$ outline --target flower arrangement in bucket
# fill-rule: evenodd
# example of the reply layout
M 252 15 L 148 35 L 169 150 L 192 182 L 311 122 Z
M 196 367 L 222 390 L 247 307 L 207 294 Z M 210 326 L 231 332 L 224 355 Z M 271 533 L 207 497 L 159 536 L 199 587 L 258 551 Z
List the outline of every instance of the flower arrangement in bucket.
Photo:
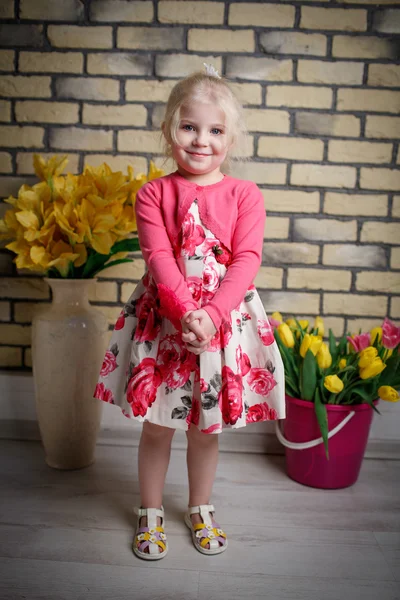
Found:
M 400 375 L 400 329 L 386 317 L 380 327 L 376 327 L 370 332 L 344 336 L 337 342 L 330 328 L 328 342 L 323 341 L 324 325 L 322 317 L 316 317 L 314 325 L 310 326 L 308 321 L 291 318 L 284 322 L 280 313 L 273 313 L 271 323 L 274 327 L 274 336 L 279 347 L 284 365 L 286 393 L 289 397 L 312 402 L 321 435 L 324 443 L 326 458 L 329 460 L 327 407 L 336 405 L 354 407 L 361 404 L 368 404 L 376 413 L 381 414 L 375 405 L 378 398 L 391 402 L 399 401 Z
M 134 208 L 136 193 L 146 182 L 165 174 L 151 162 L 148 175 L 142 174 L 134 176 L 132 167 L 128 165 L 128 176 L 119 171 L 115 172 L 105 163 L 98 167 L 86 166 L 83 173 L 76 175 L 71 174 L 61 175 L 68 161 L 67 157 L 54 156 L 46 162 L 40 155 L 34 154 L 34 171 L 41 181 L 33 186 L 22 185 L 16 198 L 11 196 L 4 201 L 14 207 L 5 213 L 4 219 L 0 219 L 0 239 L 13 239 L 5 247 L 16 254 L 14 261 L 18 269 L 25 269 L 54 278 L 82 279 L 93 278 L 102 270 L 114 265 L 132 261 L 126 254 L 139 249 L 136 227 Z

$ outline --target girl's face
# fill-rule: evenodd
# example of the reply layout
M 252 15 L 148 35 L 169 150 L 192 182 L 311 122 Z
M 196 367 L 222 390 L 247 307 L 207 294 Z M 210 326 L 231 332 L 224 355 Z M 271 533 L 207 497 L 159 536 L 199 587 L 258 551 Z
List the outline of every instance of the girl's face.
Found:
M 205 180 L 209 182 L 219 181 L 221 172 L 220 167 L 226 157 L 229 147 L 225 124 L 225 114 L 216 104 L 206 103 L 193 103 L 193 106 L 181 106 L 179 126 L 176 135 L 177 143 L 172 142 L 172 155 L 178 165 L 178 171 L 185 177 L 199 182 Z

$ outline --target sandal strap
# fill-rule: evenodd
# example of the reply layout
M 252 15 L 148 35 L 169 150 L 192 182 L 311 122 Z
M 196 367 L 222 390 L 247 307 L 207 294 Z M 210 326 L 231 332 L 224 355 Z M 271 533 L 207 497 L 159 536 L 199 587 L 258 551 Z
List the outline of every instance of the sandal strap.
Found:
M 159 517 L 163 519 L 164 519 L 164 509 L 162 505 L 160 509 L 154 508 L 150 508 L 134 507 L 133 510 L 136 515 L 140 518 L 143 517 L 147 517 L 151 514 L 155 517 Z
M 188 511 L 189 515 L 196 514 L 200 513 L 203 517 L 202 513 L 216 512 L 215 511 L 215 509 L 213 505 L 209 504 L 207 505 L 201 505 L 189 507 Z

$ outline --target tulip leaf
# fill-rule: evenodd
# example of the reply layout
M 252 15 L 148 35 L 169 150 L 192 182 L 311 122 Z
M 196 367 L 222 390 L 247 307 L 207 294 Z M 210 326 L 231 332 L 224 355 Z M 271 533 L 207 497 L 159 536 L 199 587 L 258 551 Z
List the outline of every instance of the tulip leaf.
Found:
M 284 365 L 285 375 L 285 383 L 289 378 L 289 385 L 291 382 L 294 386 L 299 379 L 298 375 L 298 371 L 294 361 L 293 357 L 290 352 L 290 349 L 285 346 L 280 338 L 279 334 L 275 331 L 275 337 L 282 359 Z M 296 394 L 294 397 L 300 396 L 300 390 L 296 390 Z
M 400 365 L 400 356 L 393 354 L 386 362 L 386 368 L 382 372 L 379 379 L 379 386 L 388 385 L 392 385 L 393 380 L 394 380 Z
M 337 356 L 337 350 L 336 341 L 331 328 L 330 330 L 329 328 L 329 350 L 332 357 L 332 360 L 333 364 L 336 360 Z
M 315 393 L 317 381 L 317 363 L 313 353 L 310 349 L 308 349 L 304 359 L 301 371 L 301 380 L 302 398 L 306 400 L 312 401 Z
M 314 404 L 316 416 L 325 447 L 326 457 L 329 461 L 328 438 L 328 427 L 327 410 L 325 405 L 321 401 L 319 389 L 317 388 L 315 391 L 315 400 Z
M 347 341 L 347 340 L 346 336 L 343 336 L 340 341 L 338 347 L 338 354 L 340 354 L 341 355 L 346 353 Z

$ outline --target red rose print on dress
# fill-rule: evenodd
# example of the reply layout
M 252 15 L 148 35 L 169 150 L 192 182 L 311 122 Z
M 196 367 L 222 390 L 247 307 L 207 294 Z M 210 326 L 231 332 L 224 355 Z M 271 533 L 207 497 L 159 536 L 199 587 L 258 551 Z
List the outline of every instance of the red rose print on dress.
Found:
M 224 365 L 222 368 L 222 386 L 218 396 L 218 401 L 224 422 L 227 424 L 234 425 L 241 416 L 243 411 L 242 393 L 243 389 L 242 379 L 241 375 L 234 374 L 230 367 Z
M 247 379 L 249 385 L 251 390 L 258 394 L 263 396 L 267 396 L 277 384 L 277 383 L 271 372 L 267 369 L 259 368 L 252 368 L 249 372 Z
M 203 287 L 205 291 L 214 294 L 218 288 L 220 283 L 219 272 L 215 266 L 214 262 L 209 262 L 206 258 L 204 266 L 202 277 L 203 281 Z
M 193 256 L 197 247 L 203 242 L 205 238 L 205 234 L 204 230 L 200 225 L 196 225 L 193 215 L 191 213 L 187 213 L 183 222 L 182 227 L 182 243 L 181 247 L 184 254 L 188 256 Z
M 111 404 L 114 404 L 114 399 L 113 394 L 111 390 L 106 388 L 104 384 L 105 383 L 98 383 L 95 388 L 94 397 L 97 399 L 99 399 Z
M 126 395 L 127 395 L 127 400 L 131 406 L 134 416 L 140 416 L 144 417 L 154 401 L 156 397 L 157 389 L 161 385 L 162 381 L 161 373 L 154 359 L 150 358 L 144 358 L 139 365 L 134 368 L 128 383 Z
M 272 344 L 275 340 L 273 330 L 268 320 L 264 320 L 258 319 L 257 322 L 257 331 L 259 336 L 262 341 L 263 345 L 268 346 Z
M 232 325 L 230 321 L 225 321 L 217 331 L 213 338 L 211 340 L 207 349 L 209 351 L 214 352 L 227 347 L 232 336 Z
M 134 335 L 134 339 L 139 342 L 152 341 L 156 338 L 160 330 L 161 324 L 161 318 L 157 309 L 156 298 L 154 294 L 147 290 L 136 300 L 136 316 L 138 320 Z
M 207 392 L 209 388 L 209 384 L 202 378 L 200 380 L 200 392 L 202 393 Z
M 100 373 L 100 376 L 105 377 L 110 373 L 114 371 L 118 366 L 116 362 L 116 354 L 110 350 L 107 350 L 104 358 L 103 361 Z
M 270 408 L 266 402 L 262 402 L 264 403 L 257 404 L 249 408 L 246 417 L 246 423 L 250 423 L 254 422 L 270 420 L 276 420 L 278 416 L 276 409 Z
M 181 333 L 165 336 L 161 341 L 158 348 L 157 365 L 162 375 L 162 379 L 169 388 L 175 389 L 183 386 L 189 378 L 191 373 L 196 367 L 196 355 L 188 351 L 181 338 Z
M 218 422 L 217 424 L 214 424 L 205 429 L 202 429 L 201 432 L 206 434 L 219 433 L 221 432 L 221 426 Z
M 242 349 L 240 345 L 239 345 L 236 350 L 236 359 L 238 371 L 243 377 L 248 373 L 251 367 L 250 359 L 249 359 L 248 355 L 242 352 Z
M 201 297 L 202 293 L 202 279 L 198 277 L 194 276 L 189 276 L 186 280 L 187 285 L 193 297 L 193 298 L 196 302 L 200 302 Z
M 125 324 L 125 320 L 127 316 L 123 309 L 122 309 L 120 314 L 115 324 L 115 330 L 122 330 Z
M 206 238 L 204 242 L 199 249 L 200 254 L 204 256 L 206 256 L 210 255 L 214 256 L 213 247 L 214 247 L 219 244 L 219 241 L 215 238 Z
M 194 398 L 193 398 L 192 402 L 192 406 L 190 410 L 186 419 L 186 421 L 190 428 L 191 423 L 192 424 L 198 426 L 200 418 L 200 404 L 198 399 Z

